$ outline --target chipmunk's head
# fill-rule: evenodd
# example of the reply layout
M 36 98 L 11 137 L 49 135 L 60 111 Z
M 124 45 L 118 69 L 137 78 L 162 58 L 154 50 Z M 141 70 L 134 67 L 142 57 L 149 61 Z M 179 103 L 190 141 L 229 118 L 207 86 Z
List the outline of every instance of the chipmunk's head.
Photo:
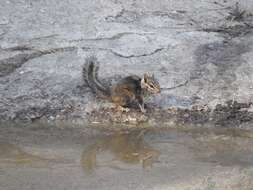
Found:
M 141 88 L 147 90 L 149 92 L 154 93 L 152 94 L 160 93 L 161 91 L 161 89 L 158 81 L 155 79 L 154 74 L 151 75 L 147 73 L 146 72 L 143 76 L 143 78 L 141 80 Z

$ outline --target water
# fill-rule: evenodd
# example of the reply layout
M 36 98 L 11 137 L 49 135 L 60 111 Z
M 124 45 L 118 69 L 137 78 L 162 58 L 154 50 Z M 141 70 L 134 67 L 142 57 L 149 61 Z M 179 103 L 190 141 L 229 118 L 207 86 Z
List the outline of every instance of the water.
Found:
M 105 130 L 98 130 L 93 127 L 62 127 L 38 125 L 34 126 L 0 126 L 0 189 L 57 189 L 135 189 L 253 189 L 253 140 L 251 131 L 235 129 L 193 128 L 189 129 L 185 128 L 177 129 L 137 129 L 125 131 L 110 132 Z

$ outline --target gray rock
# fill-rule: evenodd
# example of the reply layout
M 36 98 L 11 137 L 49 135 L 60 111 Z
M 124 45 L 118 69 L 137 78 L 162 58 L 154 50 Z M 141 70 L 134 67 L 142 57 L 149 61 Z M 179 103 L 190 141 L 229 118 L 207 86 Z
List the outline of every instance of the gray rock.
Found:
M 239 4 L 240 9 L 236 9 L 236 1 L 225 2 L 221 1 L 209 2 L 193 0 L 186 2 L 182 0 L 174 2 L 160 2 L 148 0 L 144 2 L 103 1 L 76 1 L 72 2 L 64 1 L 21 1 L 17 4 L 12 1 L 0 1 L 0 8 L 0 63 L 0 75 L 1 109 L 0 116 L 1 120 L 34 120 L 43 117 L 52 118 L 71 119 L 78 118 L 86 121 L 94 110 L 98 111 L 102 107 L 106 107 L 104 103 L 94 97 L 82 81 L 81 70 L 85 57 L 92 54 L 96 55 L 101 64 L 100 76 L 105 80 L 115 82 L 115 78 L 133 74 L 141 75 L 145 72 L 153 72 L 160 81 L 162 88 L 173 88 L 164 91 L 158 96 L 150 98 L 147 103 L 161 109 L 181 108 L 190 110 L 194 107 L 208 107 L 210 116 L 219 104 L 224 105 L 230 101 L 251 104 L 253 91 L 252 80 L 252 55 L 253 41 L 252 34 L 253 20 L 252 11 L 253 3 L 249 1 Z M 93 109 L 87 107 L 96 104 Z

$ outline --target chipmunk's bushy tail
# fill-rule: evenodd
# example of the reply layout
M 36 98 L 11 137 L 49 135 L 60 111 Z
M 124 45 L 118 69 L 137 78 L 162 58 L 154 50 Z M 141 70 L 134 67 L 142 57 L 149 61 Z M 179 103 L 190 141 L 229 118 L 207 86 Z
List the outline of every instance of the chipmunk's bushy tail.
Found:
M 96 57 L 94 56 L 90 56 L 86 58 L 85 63 L 83 66 L 83 68 L 82 72 L 84 81 L 85 81 L 92 91 L 94 93 L 98 95 L 101 95 L 105 97 L 110 97 L 110 88 L 101 83 L 99 79 L 98 80 L 98 75 L 99 63 Z

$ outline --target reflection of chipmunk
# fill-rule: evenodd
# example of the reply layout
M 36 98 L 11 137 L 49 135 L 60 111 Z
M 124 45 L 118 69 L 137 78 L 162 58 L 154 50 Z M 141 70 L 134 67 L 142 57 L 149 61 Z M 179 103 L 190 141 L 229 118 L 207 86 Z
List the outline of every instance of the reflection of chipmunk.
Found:
M 107 137 L 103 138 L 97 140 L 96 143 L 86 147 L 82 154 L 81 159 L 81 165 L 85 172 L 92 172 L 98 164 L 97 163 L 97 158 L 99 154 L 103 154 L 103 152 L 109 151 L 113 156 L 113 160 L 117 160 L 121 161 L 125 163 L 134 164 L 141 163 L 143 168 L 152 167 L 153 163 L 159 158 L 160 152 L 152 147 L 144 141 L 143 136 L 143 131 L 133 131 L 128 134 L 121 134 L 117 133 L 112 136 Z M 106 162 L 102 162 L 102 166 Z
M 122 79 L 116 84 L 109 87 L 104 86 L 98 79 L 98 70 L 99 68 L 97 59 L 93 56 L 86 58 L 86 62 L 83 68 L 83 78 L 94 93 L 102 95 L 108 98 L 119 107 L 123 106 L 128 106 L 132 103 L 137 103 L 142 112 L 145 112 L 143 99 L 144 93 L 148 93 L 155 94 L 160 92 L 160 85 L 154 77 L 154 75 L 149 75 L 145 73 L 142 78 L 134 75 L 126 77 Z

